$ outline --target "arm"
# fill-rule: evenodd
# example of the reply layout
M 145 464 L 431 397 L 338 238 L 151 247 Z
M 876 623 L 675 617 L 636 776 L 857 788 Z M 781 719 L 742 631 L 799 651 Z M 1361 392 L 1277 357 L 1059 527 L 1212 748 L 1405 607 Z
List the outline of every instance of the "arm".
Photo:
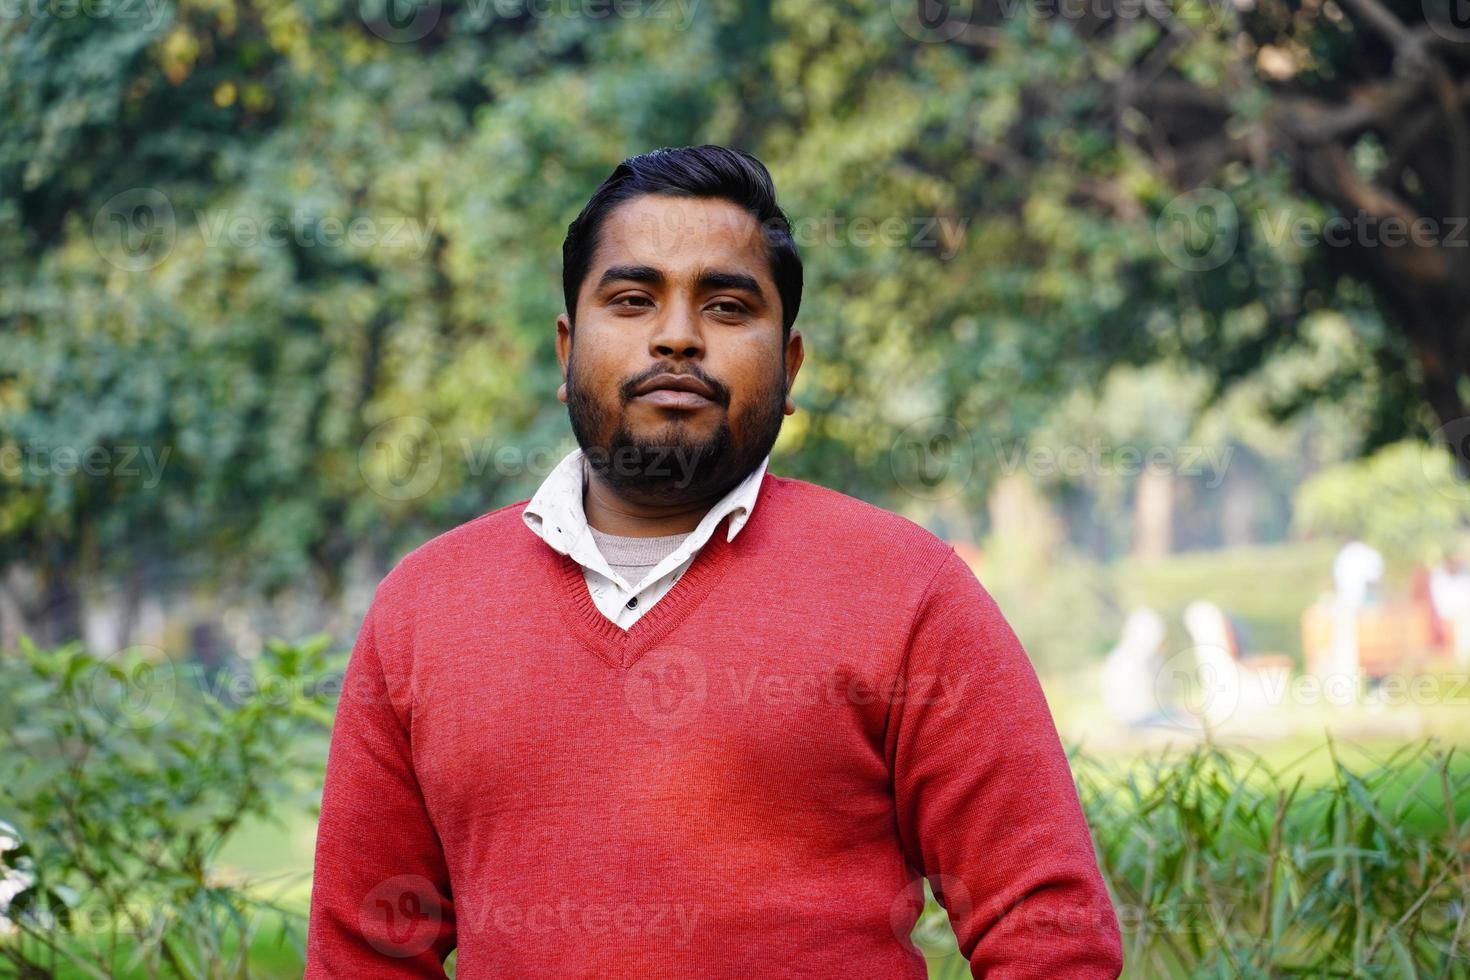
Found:
M 1117 919 L 1105 888 L 1070 769 L 1031 662 L 993 600 L 952 548 L 922 597 L 910 635 L 910 645 L 891 711 L 887 740 L 900 835 L 909 863 L 930 881 L 947 910 L 961 950 L 976 978 L 1053 978 L 1115 980 L 1123 965 Z
M 317 837 L 309 922 L 305 977 L 309 980 L 332 978 L 444 978 L 443 962 L 455 944 L 455 924 L 446 863 L 414 774 L 409 736 L 410 676 L 406 668 L 385 671 L 380 645 L 379 603 L 376 598 L 362 627 L 348 665 L 331 737 Z

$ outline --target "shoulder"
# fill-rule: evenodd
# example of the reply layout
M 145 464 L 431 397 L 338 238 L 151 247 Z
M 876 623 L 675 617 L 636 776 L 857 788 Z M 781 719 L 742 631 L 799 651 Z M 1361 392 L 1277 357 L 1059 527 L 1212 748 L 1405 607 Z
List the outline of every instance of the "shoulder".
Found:
M 833 489 L 794 478 L 778 477 L 776 499 L 781 523 L 776 532 L 783 538 L 800 540 L 801 547 L 787 551 L 819 566 L 846 590 L 855 587 L 885 595 L 895 609 L 900 610 L 910 636 L 920 631 L 930 636 L 987 636 L 1001 644 L 1015 642 L 1009 626 L 994 600 L 979 579 L 967 556 L 929 529 L 900 514 Z
M 514 547 L 529 540 L 535 540 L 535 535 L 523 522 L 521 515 L 529 502 L 528 498 L 501 507 L 440 533 L 404 555 L 379 583 L 375 600 L 390 603 L 413 600 L 437 584 L 456 581 L 490 565 L 502 566 L 515 563 Z M 494 562 L 486 562 L 487 556 L 493 556 Z
M 788 525 L 781 530 L 783 534 L 795 531 L 818 540 L 827 554 L 852 554 L 906 568 L 915 574 L 938 571 L 955 550 L 949 543 L 922 525 L 898 513 L 834 489 L 804 480 L 773 475 L 783 518 Z

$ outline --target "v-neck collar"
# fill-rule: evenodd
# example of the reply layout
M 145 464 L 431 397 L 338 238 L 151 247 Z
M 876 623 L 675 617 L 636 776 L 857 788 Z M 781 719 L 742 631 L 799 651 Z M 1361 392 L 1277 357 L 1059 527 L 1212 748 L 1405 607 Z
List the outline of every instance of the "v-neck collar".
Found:
M 560 553 L 548 546 L 542 547 L 543 563 L 553 586 L 551 592 L 569 629 L 588 650 L 613 667 L 627 669 L 683 621 L 709 595 L 730 564 L 733 550 L 749 537 L 752 529 L 747 527 L 737 541 L 730 541 L 726 530 L 732 515 L 727 514 L 718 522 L 710 536 L 665 594 L 625 631 L 598 609 L 587 587 L 584 567 L 568 554 Z M 774 475 L 765 473 L 756 500 L 770 508 L 766 500 L 774 484 Z M 751 514 L 763 508 L 751 507 Z

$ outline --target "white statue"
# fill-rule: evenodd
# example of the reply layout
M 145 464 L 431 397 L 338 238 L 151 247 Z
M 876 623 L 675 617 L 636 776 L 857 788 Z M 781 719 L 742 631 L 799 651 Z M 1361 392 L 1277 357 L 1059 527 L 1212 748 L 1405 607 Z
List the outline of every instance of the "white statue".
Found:
M 1457 567 L 1447 562 L 1439 562 L 1431 570 L 1429 576 L 1429 589 L 1431 602 L 1436 616 L 1448 625 L 1451 649 L 1456 665 L 1461 668 L 1470 668 L 1470 570 L 1462 566 Z
M 1164 620 L 1158 613 L 1148 607 L 1140 607 L 1131 611 L 1126 620 L 1119 641 L 1106 657 L 1101 673 L 1102 693 L 1105 708 L 1114 719 L 1129 725 L 1141 724 L 1160 713 L 1160 708 L 1155 699 L 1155 659 L 1164 642 L 1166 631 Z
M 1357 616 L 1375 586 L 1381 581 L 1384 570 L 1384 558 L 1375 548 L 1354 540 L 1343 547 L 1334 560 L 1333 573 L 1335 591 L 1333 605 L 1334 626 L 1332 644 L 1324 669 L 1326 677 L 1353 678 L 1355 690 L 1360 668 L 1357 627 Z

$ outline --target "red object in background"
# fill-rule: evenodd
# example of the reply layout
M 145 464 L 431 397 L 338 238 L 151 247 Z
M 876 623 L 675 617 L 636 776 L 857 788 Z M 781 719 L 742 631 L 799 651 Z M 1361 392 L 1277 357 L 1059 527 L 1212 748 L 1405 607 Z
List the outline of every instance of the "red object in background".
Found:
M 1412 570 L 1410 584 L 1410 600 L 1416 608 L 1421 608 L 1426 619 L 1429 640 L 1434 648 L 1445 648 L 1449 643 L 1450 636 L 1448 624 L 1439 616 L 1432 600 L 1430 585 L 1430 569 L 1422 563 L 1416 563 Z

